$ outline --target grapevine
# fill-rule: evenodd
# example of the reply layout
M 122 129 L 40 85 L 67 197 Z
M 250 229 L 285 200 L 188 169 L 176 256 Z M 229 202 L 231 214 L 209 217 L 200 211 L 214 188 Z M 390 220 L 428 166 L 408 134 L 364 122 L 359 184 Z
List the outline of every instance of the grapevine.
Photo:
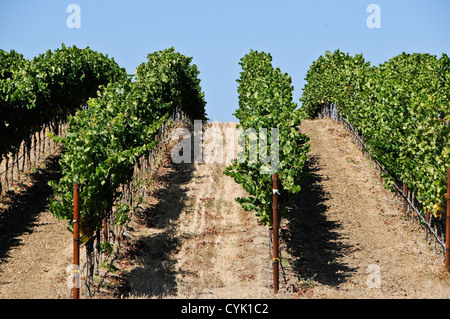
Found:
M 300 183 L 303 170 L 309 148 L 307 136 L 299 132 L 300 120 L 299 114 L 296 110 L 297 104 L 292 101 L 293 88 L 291 84 L 291 79 L 286 73 L 282 73 L 279 68 L 275 69 L 271 64 L 272 58 L 270 54 L 253 50 L 242 58 L 240 64 L 243 70 L 238 81 L 239 107 L 234 114 L 239 119 L 239 125 L 243 130 L 252 129 L 261 133 L 263 129 L 267 129 L 266 141 L 272 141 L 265 151 L 264 147 L 265 143 L 259 144 L 259 154 L 270 153 L 275 146 L 279 156 L 277 170 L 272 170 L 262 161 L 250 161 L 249 152 L 245 152 L 245 161 L 236 160 L 225 170 L 225 174 L 230 176 L 248 192 L 249 196 L 236 199 L 244 209 L 250 211 L 255 211 L 261 223 L 271 227 L 273 223 L 272 212 L 272 174 L 277 172 L 282 183 L 283 188 L 280 200 L 280 211 L 281 215 L 285 214 L 289 202 L 292 195 L 301 191 Z M 278 129 L 279 145 L 272 143 L 275 138 L 271 132 L 272 127 Z M 249 147 L 249 140 L 245 146 Z
M 329 102 L 338 105 L 341 113 L 365 138 L 370 152 L 390 173 L 384 177 L 392 181 L 397 180 L 407 184 L 424 208 L 436 216 L 442 215 L 445 200 L 446 184 L 446 171 L 450 161 L 450 126 L 444 125 L 450 118 L 450 60 L 446 54 L 442 54 L 441 58 L 427 54 L 409 54 L 403 53 L 378 66 L 372 66 L 359 55 L 351 56 L 338 51 L 332 53 L 328 52 L 313 62 L 305 77 L 307 82 L 301 100 L 303 104 L 301 111 L 303 118 L 311 118 L 322 104 Z
M 158 130 L 175 108 L 179 107 L 189 115 L 205 117 L 205 104 L 197 76 L 198 72 L 196 65 L 190 64 L 192 59 L 182 55 L 170 49 L 149 54 L 147 63 L 140 64 L 136 71 L 136 82 L 128 78 L 109 84 L 99 96 L 87 102 L 87 109 L 80 110 L 73 116 L 68 119 L 68 130 L 67 137 L 57 139 L 64 147 L 65 151 L 60 161 L 63 176 L 58 183 L 51 183 L 56 197 L 51 203 L 50 208 L 54 215 L 61 219 L 68 221 L 68 227 L 72 230 L 72 183 L 79 183 L 83 186 L 80 193 L 81 225 L 80 229 L 87 238 L 92 238 L 102 227 L 102 221 L 106 213 L 111 212 L 114 205 L 116 207 L 114 219 L 117 223 L 126 223 L 131 207 L 117 202 L 121 195 L 120 185 L 125 184 L 130 180 L 136 160 L 150 151 L 157 143 L 155 136 Z

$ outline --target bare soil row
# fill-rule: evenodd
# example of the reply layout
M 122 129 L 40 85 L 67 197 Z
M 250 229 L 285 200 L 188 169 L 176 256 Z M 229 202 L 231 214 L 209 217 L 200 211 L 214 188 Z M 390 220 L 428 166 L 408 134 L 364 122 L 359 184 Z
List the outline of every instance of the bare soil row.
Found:
M 282 264 L 279 295 L 274 296 L 271 288 L 272 274 L 268 229 L 258 224 L 254 213 L 243 211 L 234 199 L 246 193 L 233 180 L 223 174 L 226 164 L 173 164 L 168 156 L 156 173 L 152 188 L 137 206 L 137 211 L 125 233 L 126 240 L 122 253 L 110 258 L 107 264 L 100 267 L 95 289 L 89 297 L 84 286 L 82 292 L 84 298 L 450 298 L 450 278 L 443 268 L 442 258 L 424 240 L 425 233 L 417 224 L 405 219 L 401 202 L 384 188 L 370 163 L 353 144 L 342 126 L 329 120 L 303 121 L 301 130 L 310 137 L 311 151 L 309 156 L 302 190 L 294 201 L 282 223 L 281 236 Z M 16 194 L 2 200 L 0 220 L 0 298 L 71 298 L 71 291 L 67 284 L 68 270 L 72 256 L 72 238 L 65 222 L 57 220 L 47 209 L 51 191 L 47 184 L 48 180 L 59 178 L 57 158 L 49 159 L 45 168 L 36 172 Z M 225 135 L 227 128 L 234 127 L 236 123 L 212 123 Z

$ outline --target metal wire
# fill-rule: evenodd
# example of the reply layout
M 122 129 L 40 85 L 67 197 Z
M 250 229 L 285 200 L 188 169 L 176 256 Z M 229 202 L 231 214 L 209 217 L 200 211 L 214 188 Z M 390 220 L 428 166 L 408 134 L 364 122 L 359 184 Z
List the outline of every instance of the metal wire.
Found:
M 39 133 L 44 131 L 43 138 L 39 142 L 34 144 L 33 146 L 28 149 L 29 152 L 34 151 L 42 144 L 48 143 L 48 140 L 46 136 L 45 131 L 47 128 L 47 126 L 44 126 L 40 132 L 36 132 L 35 134 Z M 28 154 L 25 152 L 24 152 L 19 156 L 10 164 L 8 164 L 8 169 L 4 169 L 0 174 L 1 175 L 5 174 L 10 168 L 19 163 L 22 158 Z M 43 159 L 41 159 L 36 159 L 36 161 L 39 161 Z M 22 148 L 20 146 L 18 152 L 20 152 L 20 148 Z M 13 155 L 12 157 L 18 153 L 14 154 L 11 155 Z
M 354 129 L 352 125 L 343 117 L 335 114 L 338 110 L 337 106 L 332 103 L 327 103 L 325 107 L 319 115 L 319 118 L 331 118 L 332 116 L 333 120 L 337 120 L 345 124 L 349 128 L 352 133 L 352 136 L 358 140 L 362 147 L 364 152 L 366 152 L 368 156 L 379 168 L 384 174 L 389 174 L 388 170 L 383 167 L 377 160 L 373 158 L 367 146 Z M 443 251 L 445 251 L 445 243 L 441 240 L 439 236 L 425 218 L 418 208 L 416 208 L 414 204 L 403 191 L 400 186 L 399 186 L 394 181 L 393 185 L 399 195 L 404 198 L 407 204 L 412 209 L 435 238 L 435 239 L 442 247 Z
M 279 254 L 278 259 L 280 267 L 282 271 L 284 282 L 286 284 L 287 284 L 287 280 L 285 270 L 282 262 L 281 261 L 281 251 L 282 247 L 280 245 L 279 248 Z M 272 261 L 274 259 L 273 254 L 273 243 L 271 234 L 270 230 L 272 229 L 268 228 L 269 245 L 270 249 L 270 256 Z

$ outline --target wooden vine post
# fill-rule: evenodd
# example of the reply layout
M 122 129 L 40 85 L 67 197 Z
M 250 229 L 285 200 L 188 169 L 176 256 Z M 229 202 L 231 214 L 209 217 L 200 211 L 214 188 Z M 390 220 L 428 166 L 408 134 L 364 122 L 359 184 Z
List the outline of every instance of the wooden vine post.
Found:
M 79 254 L 80 250 L 80 241 L 79 224 L 80 220 L 79 203 L 79 184 L 74 184 L 73 187 L 74 215 L 73 213 L 73 299 L 79 299 L 80 275 L 80 266 L 79 268 L 80 260 Z
M 280 263 L 279 254 L 279 240 L 278 238 L 279 232 L 279 181 L 278 174 L 273 174 L 273 223 L 272 241 L 273 243 L 273 263 L 272 261 L 273 269 L 273 285 L 274 293 L 277 294 L 279 289 L 279 261 Z
M 448 167 L 447 176 L 448 181 L 447 182 L 447 201 L 446 222 L 446 247 L 445 262 L 445 266 L 448 272 L 449 270 L 450 272 L 450 167 Z

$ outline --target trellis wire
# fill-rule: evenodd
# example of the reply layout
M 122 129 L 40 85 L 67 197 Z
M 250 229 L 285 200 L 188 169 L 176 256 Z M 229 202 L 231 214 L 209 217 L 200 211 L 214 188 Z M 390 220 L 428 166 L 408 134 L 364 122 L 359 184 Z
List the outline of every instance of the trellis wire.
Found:
M 89 258 L 92 270 L 98 274 L 98 267 L 102 257 L 101 242 L 108 242 L 114 246 L 112 260 L 115 260 L 122 249 L 121 244 L 124 240 L 125 225 L 116 225 L 114 222 L 115 210 L 118 203 L 125 204 L 133 207 L 133 198 L 139 191 L 143 197 L 145 193 L 145 187 L 140 188 L 135 183 L 137 179 L 141 180 L 146 178 L 151 172 L 153 167 L 158 167 L 157 160 L 168 150 L 166 145 L 170 142 L 171 134 L 171 127 L 168 125 L 170 120 L 179 125 L 184 124 L 190 125 L 192 121 L 180 108 L 175 108 L 171 117 L 163 123 L 155 137 L 158 143 L 149 153 L 140 157 L 136 162 L 133 168 L 133 173 L 128 183 L 123 184 L 118 187 L 121 192 L 121 196 L 109 211 L 105 211 L 105 217 L 103 223 L 103 229 L 97 231 L 97 234 L 92 237 L 92 250 Z M 86 286 L 90 295 L 90 285 L 87 280 Z M 105 280 L 103 278 L 97 288 L 97 293 L 100 289 L 101 283 Z
M 54 133 L 58 133 L 63 137 L 66 132 L 66 127 L 65 123 L 57 123 L 52 129 L 50 124 L 44 125 L 41 130 L 34 133 L 28 138 L 22 141 L 16 152 L 6 155 L 2 158 L 0 158 L 0 164 L 6 161 L 5 168 L 0 173 L 0 195 L 4 191 L 11 187 L 15 180 L 20 181 L 21 179 L 21 175 L 25 170 L 25 166 L 29 169 L 37 166 L 37 163 L 43 163 L 48 156 L 44 154 L 47 151 L 53 152 L 59 147 L 54 141 L 52 147 L 52 138 L 48 137 L 46 133 L 53 131 Z M 15 166 L 17 170 L 17 177 L 14 179 Z M 31 159 L 31 152 L 33 152 L 33 162 Z M 20 168 L 20 163 L 22 159 L 22 168 Z M 9 180 L 8 175 L 11 175 L 11 180 Z M 4 180 L 2 183 L 2 177 L 4 174 Z M 44 136 L 41 138 L 41 133 Z M 9 162 L 12 158 L 12 163 Z
M 120 244 L 122 239 L 124 228 L 120 226 L 115 226 L 114 221 L 114 214 L 117 203 L 133 206 L 133 198 L 139 198 L 139 195 L 144 196 L 146 188 L 138 184 L 146 178 L 153 168 L 158 165 L 158 161 L 164 154 L 167 150 L 167 145 L 170 141 L 171 135 L 171 130 L 169 126 L 169 122 L 170 120 L 177 124 L 190 124 L 191 122 L 190 118 L 180 109 L 176 108 L 169 120 L 163 123 L 155 137 L 158 143 L 148 154 L 142 156 L 137 160 L 133 169 L 133 174 L 128 183 L 122 184 L 119 188 L 121 191 L 122 195 L 113 207 L 111 212 L 106 212 L 106 226 L 108 234 L 112 235 L 113 242 L 117 243 L 120 250 Z
M 383 167 L 377 160 L 372 157 L 369 150 L 364 141 L 355 130 L 352 124 L 348 122 L 345 118 L 340 115 L 337 107 L 334 103 L 328 102 L 321 106 L 321 109 L 318 114 L 316 118 L 330 118 L 336 121 L 342 122 L 350 131 L 353 137 L 359 145 L 361 151 L 362 151 L 377 165 L 379 169 L 382 174 L 388 174 L 388 170 Z M 401 187 L 395 181 L 393 185 L 399 195 L 404 199 L 406 203 L 416 214 L 421 221 L 426 227 L 434 237 L 435 241 L 441 246 L 443 255 L 445 255 L 445 243 L 435 231 L 431 225 L 426 219 L 414 203 L 414 200 L 410 200 L 408 195 L 404 193 Z

